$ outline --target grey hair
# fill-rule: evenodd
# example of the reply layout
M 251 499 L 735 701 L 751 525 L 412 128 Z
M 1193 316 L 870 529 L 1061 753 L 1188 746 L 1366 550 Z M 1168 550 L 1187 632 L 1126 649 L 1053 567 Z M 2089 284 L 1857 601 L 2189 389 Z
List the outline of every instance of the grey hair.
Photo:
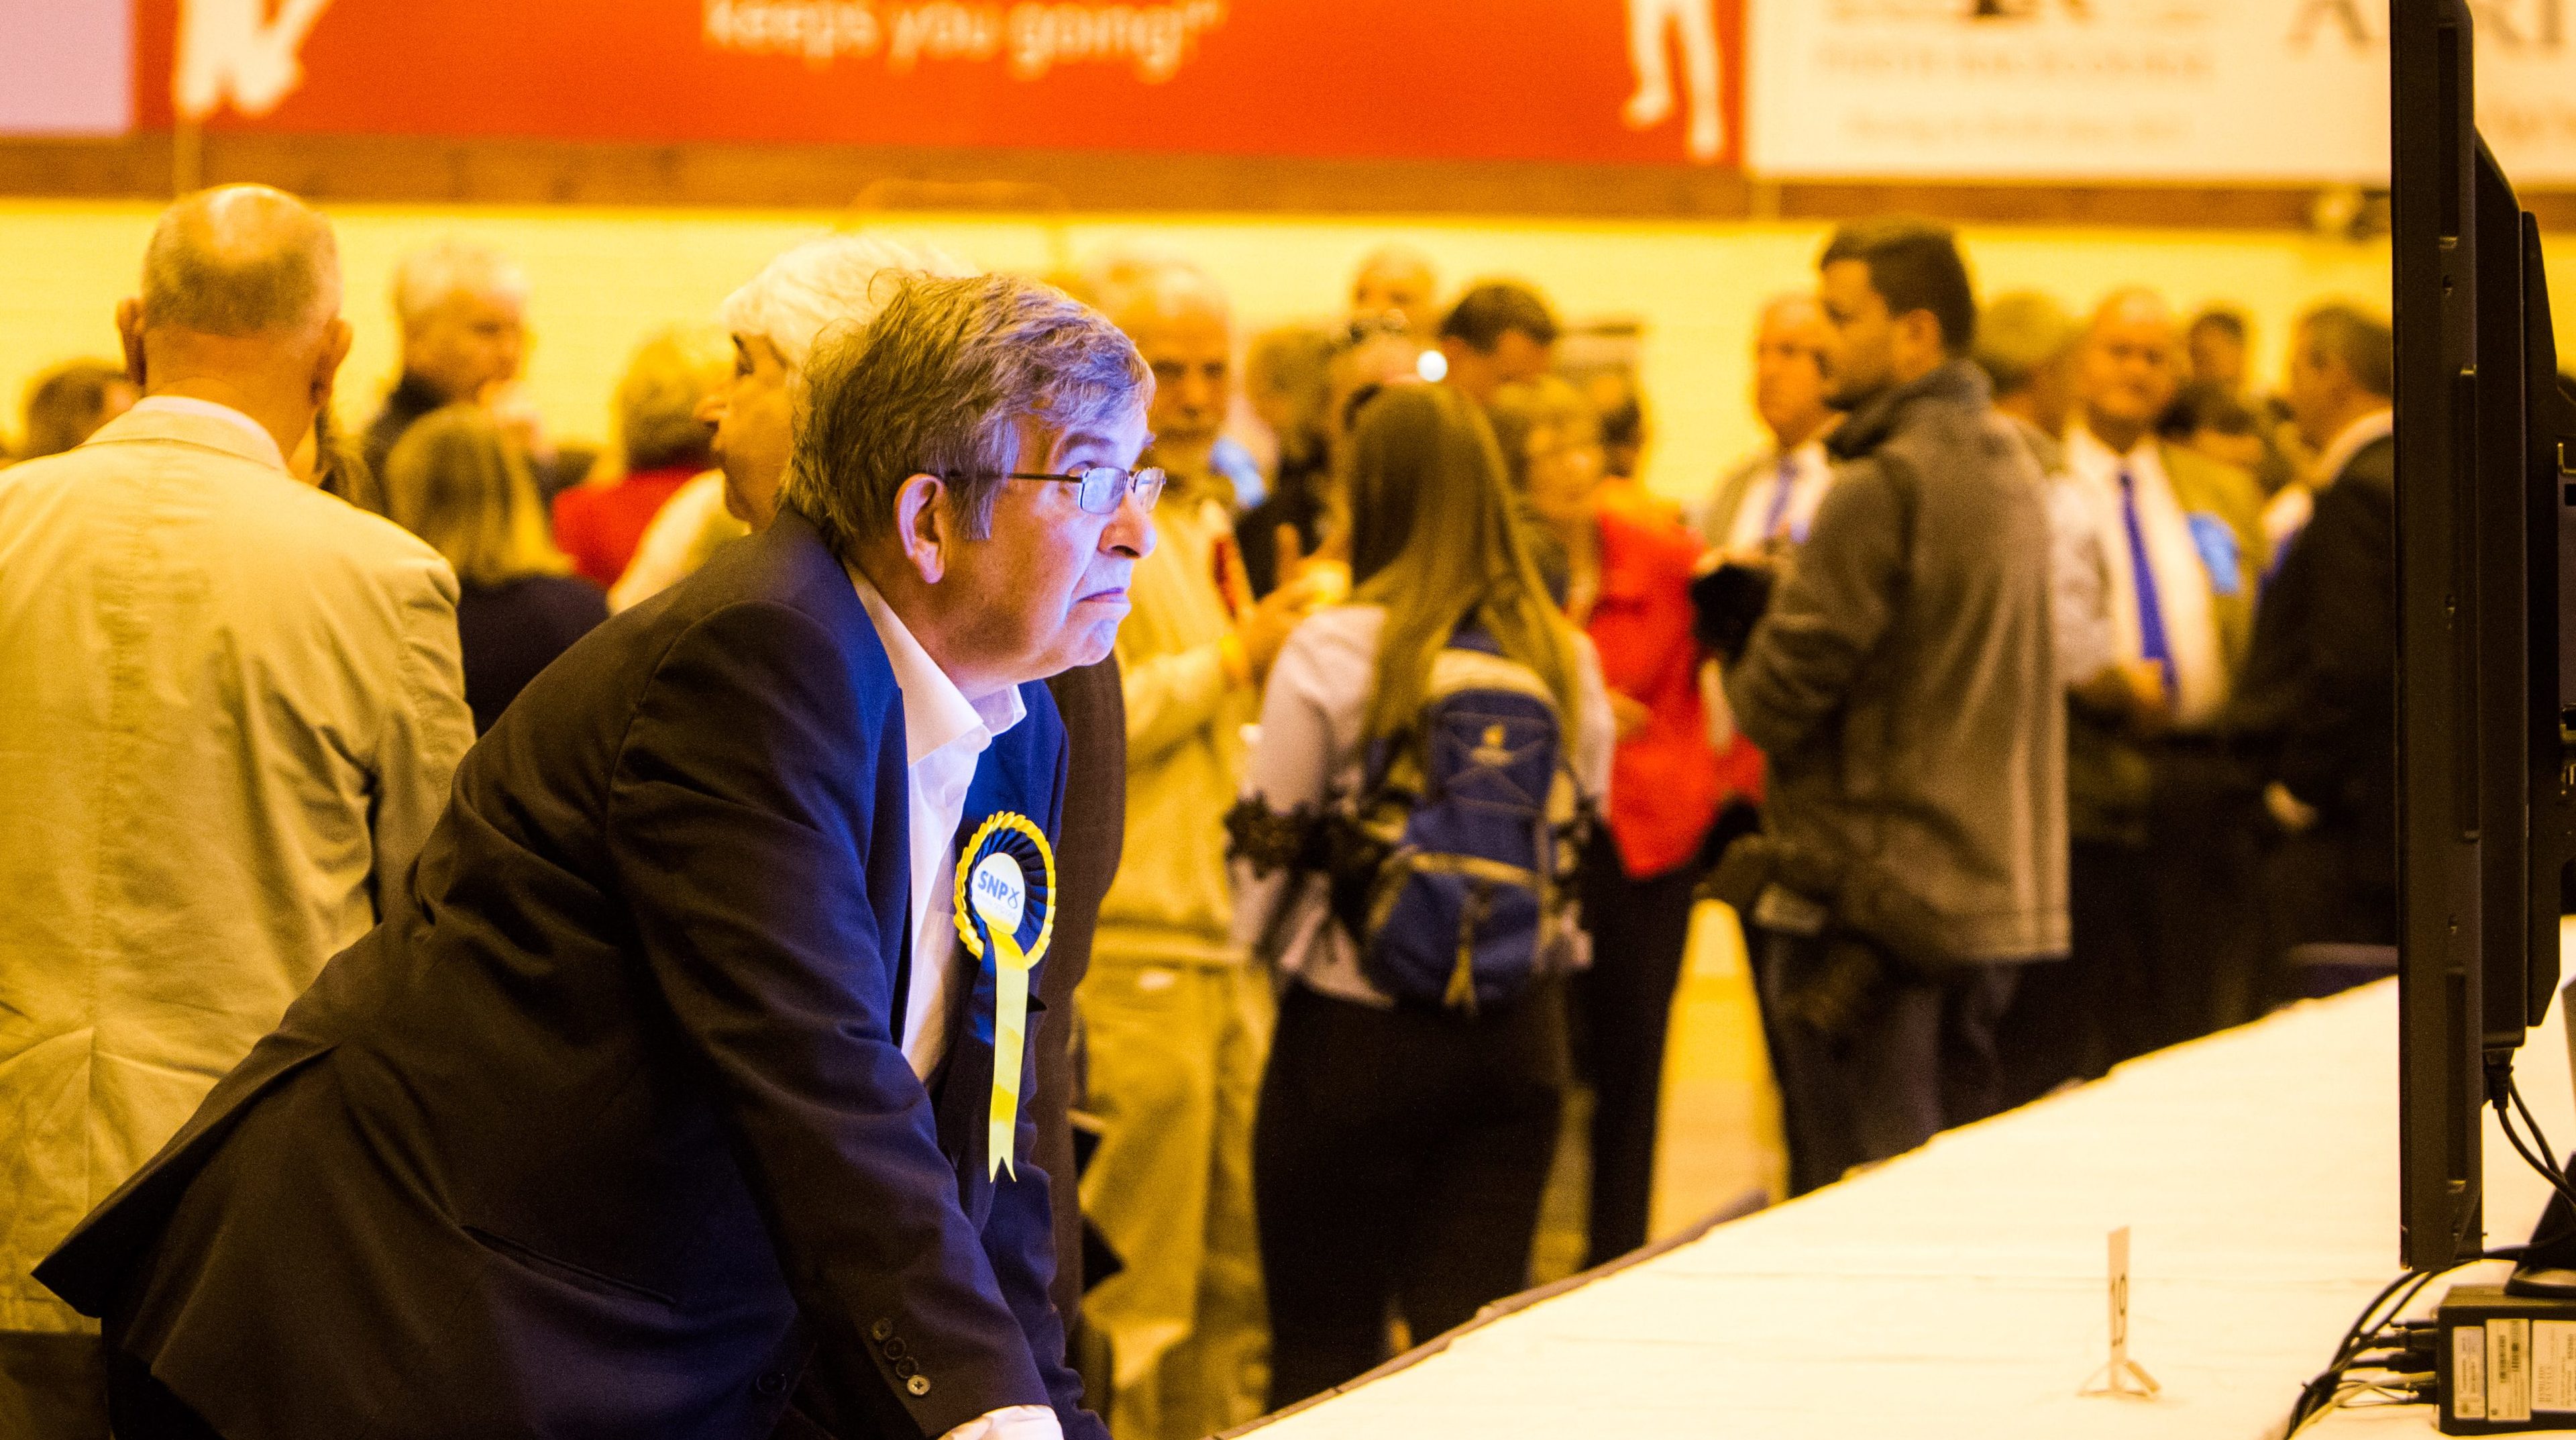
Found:
M 715 320 L 731 333 L 765 339 L 777 349 L 789 370 L 800 370 L 827 329 L 864 327 L 874 316 L 884 294 L 878 282 L 887 272 L 907 272 L 946 278 L 965 278 L 979 272 L 933 247 L 878 236 L 835 235 L 798 245 L 776 257 L 719 305 Z
M 2300 316 L 2297 332 L 2312 360 L 2340 359 L 2356 382 L 2365 392 L 2380 398 L 2393 397 L 2393 333 L 2387 321 L 2356 303 L 2336 301 L 2318 305 Z
M 460 293 L 503 296 L 524 305 L 530 289 L 525 272 L 511 259 L 490 248 L 451 237 L 405 255 L 397 265 L 392 296 L 398 319 L 407 326 L 420 321 L 452 296 Z
M 207 334 L 237 337 L 291 331 L 336 313 L 341 290 L 336 239 L 327 220 L 295 197 L 261 185 L 228 185 L 185 196 L 162 215 L 147 245 L 142 272 L 142 309 L 146 325 L 174 326 Z
M 1139 265 L 1099 285 L 1099 308 L 1124 330 L 1132 334 L 1159 319 L 1181 316 L 1197 309 L 1213 315 L 1232 329 L 1231 302 L 1222 287 L 1199 266 L 1186 260 L 1166 259 Z
M 1001 475 L 1020 467 L 1021 422 L 1033 420 L 1060 434 L 1137 415 L 1150 403 L 1154 380 L 1132 342 L 1097 312 L 1048 285 L 1010 276 L 951 278 L 901 274 L 885 283 L 881 307 L 866 329 L 828 334 L 805 366 L 806 388 L 781 498 L 812 520 L 829 546 L 842 557 L 894 529 L 894 501 L 906 479 L 919 472 L 942 477 L 949 486 L 953 509 L 970 538 L 986 535 Z

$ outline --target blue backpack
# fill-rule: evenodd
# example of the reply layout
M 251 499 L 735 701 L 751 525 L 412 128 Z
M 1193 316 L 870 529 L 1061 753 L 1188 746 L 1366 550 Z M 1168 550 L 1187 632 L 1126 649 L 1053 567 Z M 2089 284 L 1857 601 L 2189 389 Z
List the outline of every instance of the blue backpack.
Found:
M 1359 943 L 1362 969 L 1372 983 L 1401 1004 L 1431 1005 L 1469 1015 L 1517 999 L 1537 978 L 1574 968 L 1584 945 L 1575 880 L 1585 816 L 1569 762 L 1566 727 L 1552 693 L 1532 667 L 1506 657 L 1481 629 L 1462 629 L 1435 660 L 1418 722 L 1407 733 L 1373 744 L 1359 789 L 1337 808 L 1329 868 L 1335 914 Z

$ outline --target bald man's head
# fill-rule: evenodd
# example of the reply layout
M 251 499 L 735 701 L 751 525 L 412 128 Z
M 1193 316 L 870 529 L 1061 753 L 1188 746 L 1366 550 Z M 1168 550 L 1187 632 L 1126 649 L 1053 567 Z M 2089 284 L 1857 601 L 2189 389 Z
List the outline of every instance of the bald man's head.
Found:
M 1824 360 L 1833 335 L 1819 300 L 1813 294 L 1795 293 L 1777 296 L 1761 307 L 1754 352 L 1754 406 L 1782 449 L 1794 449 L 1821 431 L 1835 415 L 1826 398 L 1829 387 Z
M 196 192 L 173 205 L 157 223 L 144 258 L 141 302 L 145 329 L 173 328 L 229 338 L 308 332 L 337 316 L 341 290 L 335 237 L 327 221 L 295 197 L 262 185 L 232 185 Z
M 1105 297 L 1107 314 L 1134 342 L 1155 376 L 1156 386 L 1148 417 L 1156 462 L 1177 475 L 1203 474 L 1232 400 L 1233 342 L 1230 307 L 1222 290 L 1202 272 L 1185 265 L 1166 265 L 1142 276 L 1135 283 Z
M 1380 247 L 1363 259 L 1354 274 L 1351 302 L 1352 318 L 1357 322 L 1379 323 L 1389 316 L 1401 316 L 1408 332 L 1419 342 L 1430 343 L 1436 334 L 1438 317 L 1436 273 L 1432 260 L 1420 250 L 1400 243 Z
M 2111 293 L 2096 309 L 2086 332 L 2078 384 L 2087 427 L 2111 449 L 2125 454 L 2144 439 L 2175 399 L 2181 380 L 2181 344 L 2179 330 L 2169 307 L 2158 294 L 2142 288 L 2125 288 Z
M 224 405 L 252 419 L 277 440 L 282 453 L 293 454 L 310 431 L 350 345 L 350 328 L 339 316 L 341 289 L 336 243 L 327 220 L 294 197 L 264 186 L 233 185 L 192 193 L 164 212 L 146 248 L 140 296 L 121 302 L 116 316 L 130 377 L 149 395 L 190 397 Z

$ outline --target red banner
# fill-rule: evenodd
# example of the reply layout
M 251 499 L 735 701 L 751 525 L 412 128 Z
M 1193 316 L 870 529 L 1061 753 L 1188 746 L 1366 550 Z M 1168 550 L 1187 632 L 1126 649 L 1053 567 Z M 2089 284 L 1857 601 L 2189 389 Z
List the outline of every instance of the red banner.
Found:
M 165 128 L 181 109 L 216 127 L 307 133 L 546 138 L 594 141 L 823 143 L 1253 155 L 1510 159 L 1647 164 L 1736 164 L 1741 151 L 1742 0 L 1186 0 L 1123 4 L 860 0 L 139 0 L 136 52 L 139 125 Z

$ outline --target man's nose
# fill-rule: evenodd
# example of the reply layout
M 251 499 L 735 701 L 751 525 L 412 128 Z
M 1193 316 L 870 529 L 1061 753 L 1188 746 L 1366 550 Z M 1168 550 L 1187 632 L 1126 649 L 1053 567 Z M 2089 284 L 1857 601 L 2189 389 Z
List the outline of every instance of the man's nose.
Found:
M 1139 559 L 1151 554 L 1158 543 L 1158 533 L 1150 512 L 1134 489 L 1130 489 L 1123 497 L 1102 533 L 1103 548 Z

